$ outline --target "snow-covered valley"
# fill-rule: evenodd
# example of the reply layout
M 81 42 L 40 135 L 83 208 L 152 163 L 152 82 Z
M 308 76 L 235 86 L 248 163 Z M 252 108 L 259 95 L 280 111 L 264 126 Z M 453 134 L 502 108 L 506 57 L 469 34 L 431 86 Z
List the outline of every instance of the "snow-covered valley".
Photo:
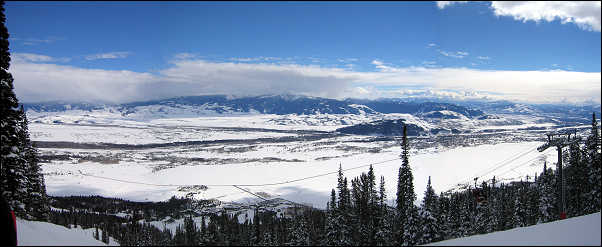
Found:
M 434 188 L 439 192 L 457 188 L 459 183 L 468 184 L 475 176 L 484 181 L 496 176 L 497 181 L 526 179 L 541 171 L 544 160 L 555 162 L 556 154 L 551 149 L 541 154 L 534 149 L 543 143 L 546 131 L 554 130 L 558 125 L 519 115 L 510 115 L 493 119 L 432 119 L 406 114 L 349 114 L 285 115 L 263 114 L 219 115 L 192 117 L 134 119 L 104 111 L 79 112 L 75 110 L 63 112 L 29 112 L 31 137 L 40 148 L 48 192 L 52 195 L 99 195 L 141 201 L 162 201 L 174 195 L 183 196 L 178 188 L 184 185 L 207 185 L 208 189 L 198 193 L 197 198 L 214 198 L 224 201 L 255 201 L 252 196 L 229 185 L 248 185 L 247 189 L 275 198 L 280 197 L 321 208 L 325 206 L 330 189 L 335 186 L 336 178 L 334 174 L 278 185 L 258 186 L 254 185 L 284 182 L 336 171 L 340 165 L 345 169 L 360 167 L 346 172 L 345 176 L 354 177 L 367 170 L 367 165 L 374 164 L 376 174 L 386 176 L 389 198 L 394 198 L 399 152 L 398 137 L 392 136 L 342 134 L 333 130 L 355 123 L 363 123 L 379 119 L 404 118 L 407 122 L 428 129 L 456 126 L 463 131 L 458 134 L 447 133 L 427 134 L 411 137 L 412 152 L 410 163 L 414 171 L 414 181 L 419 199 L 425 187 L 428 176 L 432 177 Z M 574 126 L 585 129 L 588 125 Z M 510 162 L 502 163 L 518 156 Z

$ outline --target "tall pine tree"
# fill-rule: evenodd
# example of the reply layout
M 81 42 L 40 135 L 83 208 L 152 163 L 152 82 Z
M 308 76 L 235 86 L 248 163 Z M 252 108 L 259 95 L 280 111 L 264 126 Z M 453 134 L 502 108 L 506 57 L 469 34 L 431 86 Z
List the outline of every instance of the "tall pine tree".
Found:
M 27 196 L 29 191 L 28 187 L 30 184 L 27 178 L 28 163 L 26 159 L 26 147 L 21 138 L 26 130 L 22 129 L 22 116 L 19 112 L 18 107 L 18 101 L 13 89 L 13 77 L 8 71 L 10 65 L 9 38 L 9 34 L 5 25 L 6 19 L 4 12 L 4 1 L 0 1 L 0 6 L 0 112 L 0 189 L 5 199 L 17 215 L 28 219 L 32 218 L 28 210 L 28 200 Z
M 588 202 L 585 209 L 586 213 L 590 213 L 599 212 L 601 209 L 601 195 L 600 191 L 602 186 L 601 181 L 602 172 L 601 167 L 602 159 L 601 161 L 600 146 L 600 133 L 598 127 L 596 117 L 594 112 L 592 115 L 592 125 L 591 132 L 586 141 L 586 159 L 588 174 L 588 178 L 590 186 L 589 190 L 587 193 L 588 197 Z
M 414 203 L 416 199 L 413 183 L 413 177 L 409 163 L 409 145 L 407 137 L 407 128 L 404 124 L 403 129 L 403 133 L 401 145 L 402 151 L 400 157 L 402 161 L 401 167 L 399 168 L 396 198 L 397 222 L 399 225 L 397 228 L 397 240 L 403 245 L 414 245 L 417 241 L 417 234 L 418 230 L 417 226 L 419 222 L 418 217 L 418 211 Z

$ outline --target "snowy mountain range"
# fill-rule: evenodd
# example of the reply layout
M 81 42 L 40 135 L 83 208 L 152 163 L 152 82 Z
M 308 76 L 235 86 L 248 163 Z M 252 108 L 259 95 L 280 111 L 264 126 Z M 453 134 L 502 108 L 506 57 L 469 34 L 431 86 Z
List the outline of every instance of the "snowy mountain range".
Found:
M 27 103 L 23 105 L 33 123 L 104 124 L 118 124 L 114 120 L 143 121 L 156 119 L 243 116 L 263 116 L 262 127 L 274 128 L 280 126 L 313 126 L 322 130 L 336 130 L 342 133 L 366 135 L 398 135 L 403 123 L 410 126 L 410 135 L 452 134 L 474 132 L 475 129 L 485 129 L 502 126 L 523 126 L 517 128 L 544 128 L 538 125 L 553 125 L 559 127 L 566 127 L 590 124 L 592 111 L 600 115 L 600 105 L 584 106 L 560 105 L 542 105 L 515 103 L 506 101 L 491 102 L 479 101 L 432 102 L 427 100 L 381 99 L 370 100 L 362 99 L 346 99 L 342 100 L 294 95 L 271 95 L 248 97 L 235 97 L 223 95 L 210 95 L 208 96 L 190 96 L 113 105 L 85 103 L 48 102 L 44 103 Z
M 469 118 L 484 117 L 488 114 L 548 114 L 570 116 L 578 116 L 589 115 L 593 112 L 600 113 L 600 105 L 579 106 L 559 104 L 531 104 L 515 103 L 507 101 L 459 101 L 437 102 L 426 99 L 418 100 L 393 99 L 387 98 L 371 100 L 361 99 L 346 99 L 342 100 L 294 95 L 271 95 L 237 98 L 225 95 L 210 95 L 206 96 L 188 96 L 157 100 L 110 105 L 105 104 L 62 102 L 24 103 L 25 109 L 40 112 L 57 112 L 73 110 L 82 110 L 87 111 L 111 108 L 125 116 L 145 111 L 164 114 L 176 109 L 193 108 L 200 114 L 205 113 L 223 114 L 236 113 L 273 114 L 279 115 L 294 114 L 302 115 L 321 114 L 349 114 L 402 113 L 416 115 L 423 114 L 428 117 L 439 118 L 455 118 L 462 116 Z
M 113 105 L 82 103 L 49 102 L 45 103 L 28 103 L 24 104 L 25 109 L 40 112 L 56 112 L 74 110 L 83 110 L 88 111 L 106 108 L 112 108 L 125 116 L 134 114 L 144 111 L 151 111 L 159 114 L 166 113 L 171 110 L 187 108 L 193 108 L 199 113 L 213 113 L 217 114 L 238 113 L 273 114 L 279 115 L 294 114 L 302 115 L 321 114 L 351 114 L 402 113 L 412 114 L 425 113 L 436 111 L 451 111 L 471 118 L 485 115 L 482 111 L 468 107 L 447 103 L 425 102 L 407 102 L 396 99 L 362 100 L 358 99 L 349 99 L 341 100 L 313 97 L 290 95 L 279 95 L 233 98 L 223 95 L 212 95 L 208 96 L 189 96 L 158 100 Z

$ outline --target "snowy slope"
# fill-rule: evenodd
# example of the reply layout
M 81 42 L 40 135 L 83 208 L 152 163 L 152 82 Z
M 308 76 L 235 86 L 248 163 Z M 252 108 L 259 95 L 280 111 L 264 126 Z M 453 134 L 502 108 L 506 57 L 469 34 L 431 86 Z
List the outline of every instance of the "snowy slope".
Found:
M 21 246 L 106 246 L 106 244 L 93 238 L 95 228 L 83 229 L 80 227 L 70 229 L 63 226 L 46 222 L 34 221 L 29 221 L 21 219 L 17 219 L 17 227 L 18 245 Z M 118 246 L 114 239 L 110 238 L 110 246 Z M 98 234 L 102 234 L 100 230 Z
M 428 245 L 439 246 L 492 246 L 506 246 L 510 245 L 529 246 L 533 245 L 554 246 L 562 245 L 581 246 L 601 246 L 601 212 L 593 214 L 542 224 L 486 234 L 437 242 Z

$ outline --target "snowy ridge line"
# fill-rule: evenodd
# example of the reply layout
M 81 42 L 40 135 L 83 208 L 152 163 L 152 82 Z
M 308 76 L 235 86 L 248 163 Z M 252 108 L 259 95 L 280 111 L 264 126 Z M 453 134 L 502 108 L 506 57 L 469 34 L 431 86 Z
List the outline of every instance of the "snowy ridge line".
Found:
M 305 180 L 320 177 L 338 173 L 338 171 L 331 172 L 315 175 L 292 180 L 289 180 L 281 182 L 260 184 L 208 184 L 204 185 L 200 184 L 156 184 L 140 182 L 132 181 L 100 176 L 82 173 L 81 170 L 77 170 L 82 176 L 86 176 L 109 180 L 126 183 L 145 185 L 153 186 L 168 187 L 198 186 L 217 187 L 235 187 L 239 186 L 252 187 L 279 185 L 291 183 Z M 377 165 L 393 161 L 398 160 L 398 158 L 358 166 L 344 169 L 341 171 L 345 171 L 357 169 L 373 165 Z
M 475 175 L 474 177 L 482 177 L 491 173 L 505 166 L 510 164 L 514 161 L 536 150 L 536 149 L 538 145 L 536 145 L 536 146 L 530 149 L 529 149 L 523 153 L 517 154 L 517 156 L 511 156 L 501 161 L 496 164 L 497 166 L 493 168 L 489 168 L 484 171 L 480 172 L 478 176 Z M 452 183 L 445 187 L 449 187 L 463 183 L 470 182 L 471 178 L 469 177 L 468 179 L 464 179 L 457 182 Z M 508 173 L 506 172 L 507 173 L 502 173 L 501 175 Z M 517 166 L 512 169 L 519 167 Z M 521 165 L 523 164 L 525 163 L 521 163 Z M 535 159 L 530 160 L 531 161 Z

